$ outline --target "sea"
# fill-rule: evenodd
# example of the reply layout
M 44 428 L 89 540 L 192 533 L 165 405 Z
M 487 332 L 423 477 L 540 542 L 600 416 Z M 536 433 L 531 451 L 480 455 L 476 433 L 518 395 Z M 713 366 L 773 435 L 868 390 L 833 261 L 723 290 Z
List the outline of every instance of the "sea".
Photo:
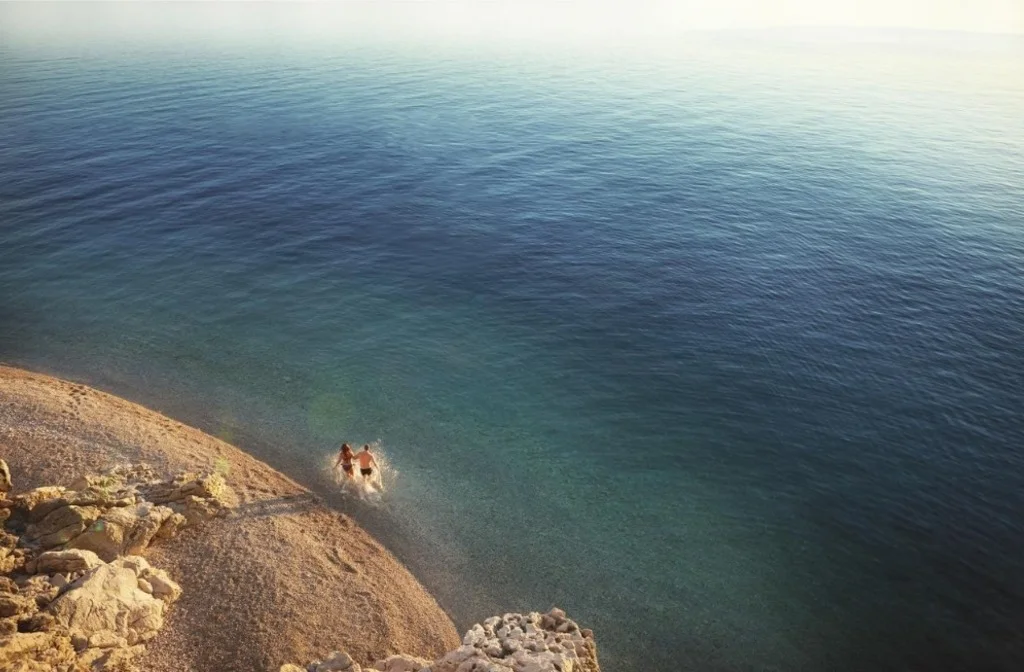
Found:
M 405 31 L 331 34 L 269 19 L 246 31 L 194 30 L 205 18 L 119 24 L 116 8 L 5 5 L 0 10 L 0 361 L 81 381 L 147 405 L 238 445 L 312 488 L 375 533 L 437 598 L 461 631 L 490 614 L 561 607 L 595 634 L 605 672 L 691 670 L 705 672 L 1018 672 L 1024 668 L 1024 48 L 1019 38 L 786 31 L 708 32 L 604 44 L 429 38 Z M 382 499 L 368 503 L 339 494 L 325 465 L 342 441 L 376 444 L 389 465 Z

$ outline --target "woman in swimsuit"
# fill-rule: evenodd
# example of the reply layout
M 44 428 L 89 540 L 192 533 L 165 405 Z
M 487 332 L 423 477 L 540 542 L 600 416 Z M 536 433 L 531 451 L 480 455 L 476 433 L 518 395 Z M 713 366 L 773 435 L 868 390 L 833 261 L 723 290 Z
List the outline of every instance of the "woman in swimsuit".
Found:
M 340 464 L 348 479 L 354 478 L 354 473 L 353 460 L 355 456 L 349 444 L 344 443 L 341 447 L 335 467 L 335 470 Z

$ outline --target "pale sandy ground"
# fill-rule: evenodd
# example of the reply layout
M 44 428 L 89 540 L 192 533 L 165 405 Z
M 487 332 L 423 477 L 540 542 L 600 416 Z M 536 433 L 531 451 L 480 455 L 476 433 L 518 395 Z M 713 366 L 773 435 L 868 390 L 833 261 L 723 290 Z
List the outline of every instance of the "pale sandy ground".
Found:
M 227 481 L 240 496 L 237 513 L 153 546 L 146 554 L 152 564 L 167 571 L 185 589 L 182 599 L 172 607 L 164 630 L 152 643 L 140 667 L 150 672 L 276 671 L 283 662 L 307 662 L 325 657 L 332 649 L 346 650 L 362 665 L 398 651 L 432 659 L 460 644 L 452 621 L 403 565 L 347 516 L 328 508 L 306 489 L 270 467 L 222 441 L 145 408 L 89 387 L 0 365 L 0 456 L 10 464 L 16 491 L 49 484 L 67 484 L 79 474 L 94 472 L 117 463 L 143 461 L 168 474 L 181 470 L 225 469 Z

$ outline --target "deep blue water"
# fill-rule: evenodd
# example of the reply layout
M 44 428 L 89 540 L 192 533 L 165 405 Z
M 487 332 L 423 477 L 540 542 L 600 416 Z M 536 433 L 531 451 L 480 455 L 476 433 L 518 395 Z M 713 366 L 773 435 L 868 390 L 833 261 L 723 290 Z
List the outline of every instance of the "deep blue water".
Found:
M 345 502 L 433 591 L 461 628 L 495 612 L 560 605 L 596 632 L 606 670 L 1019 670 L 1024 668 L 1024 347 L 1024 52 L 704 39 L 672 50 L 472 49 L 400 43 L 304 45 L 280 37 L 270 49 L 239 42 L 49 41 L 6 30 L 0 43 L 0 360 L 73 377 L 154 406 L 235 442 L 327 494 L 322 462 L 338 442 L 379 440 L 398 473 L 381 508 Z

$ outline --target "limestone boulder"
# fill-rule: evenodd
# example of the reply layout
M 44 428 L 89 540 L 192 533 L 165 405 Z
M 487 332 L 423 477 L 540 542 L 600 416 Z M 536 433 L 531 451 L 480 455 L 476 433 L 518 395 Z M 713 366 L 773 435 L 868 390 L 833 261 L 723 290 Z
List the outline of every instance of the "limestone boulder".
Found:
M 123 465 L 100 475 L 80 478 L 68 489 L 61 487 L 38 488 L 18 496 L 11 501 L 12 524 L 22 536 L 22 544 L 28 548 L 42 551 L 59 548 L 91 550 L 108 563 L 119 556 L 140 554 L 154 539 L 174 537 L 182 527 L 224 514 L 235 504 L 235 496 L 221 475 L 183 473 L 169 480 L 160 481 L 147 465 Z M 8 559 L 0 542 L 0 571 L 10 571 L 17 562 Z
M 88 572 L 50 605 L 49 609 L 59 624 L 72 633 L 88 638 L 98 633 L 108 631 L 134 645 L 151 639 L 162 626 L 166 602 L 139 589 L 139 578 L 152 570 L 144 559 L 137 557 L 125 557 L 97 567 Z
M 0 530 L 0 573 L 7 574 L 11 573 L 21 568 L 24 564 L 24 549 L 17 548 L 18 540 L 16 536 Z
M 401 654 L 390 656 L 373 664 L 372 668 L 381 672 L 417 672 L 428 668 L 432 665 L 432 661 L 412 656 Z
M 6 576 L 0 576 L 0 594 L 8 593 L 15 594 L 19 592 L 19 587 L 15 581 Z
M 108 509 L 93 522 L 87 529 L 67 542 L 67 547 L 88 550 L 97 554 L 102 560 L 109 562 L 121 555 L 133 555 L 142 552 L 157 534 L 162 526 L 173 513 L 169 508 L 162 506 L 154 506 L 146 501 L 133 506 L 113 507 Z
M 139 584 L 140 588 L 145 592 L 145 586 L 148 586 L 153 596 L 169 604 L 178 600 L 182 593 L 180 586 L 169 578 L 169 576 L 162 570 L 151 568 L 148 569 L 140 573 Z
M 600 672 L 593 633 L 580 629 L 576 623 L 567 617 L 564 611 L 556 608 L 545 614 L 534 612 L 525 615 L 512 613 L 488 619 L 466 633 L 462 646 L 439 659 L 430 666 L 431 672 L 472 672 L 476 671 L 503 672 L 508 669 L 517 672 Z
M 18 619 L 30 616 L 38 610 L 38 605 L 32 595 L 17 593 L 0 593 L 0 618 L 16 618 Z
M 57 588 L 50 582 L 48 576 L 36 574 L 21 582 L 20 591 L 20 595 L 30 598 L 35 602 L 38 608 L 45 608 L 52 600 L 56 598 L 59 592 Z
M 309 667 L 315 672 L 361 672 L 360 666 L 354 662 L 350 655 L 345 652 L 335 651 L 325 660 Z
M 91 526 L 100 516 L 100 509 L 93 507 L 82 507 L 67 505 L 53 509 L 39 521 L 29 525 L 22 538 L 22 542 L 29 546 L 45 550 L 59 546 L 69 542 Z
M 120 646 L 101 648 L 102 647 L 89 648 L 79 654 L 77 669 L 89 670 L 93 672 L 135 672 L 138 668 L 133 661 L 145 650 L 141 644 L 133 647 Z
M 162 523 L 154 538 L 162 539 L 166 539 L 175 537 L 181 529 L 187 525 L 188 521 L 184 515 L 178 512 L 171 511 L 171 515 Z
M 102 564 L 102 560 L 92 551 L 74 548 L 66 550 L 53 550 L 42 553 L 34 560 L 33 571 L 40 574 L 67 574 L 88 571 Z
M 111 490 L 91 487 L 85 490 L 71 493 L 66 497 L 67 503 L 80 506 L 95 506 L 103 508 L 130 506 L 137 502 L 137 497 L 132 489 L 125 489 Z
M 433 662 L 406 655 L 394 655 L 374 663 L 371 669 L 380 672 L 600 672 L 592 630 L 581 629 L 562 609 L 555 608 L 544 614 L 535 611 L 528 614 L 511 613 L 490 618 L 474 626 L 466 633 L 462 645 Z M 360 671 L 359 666 L 345 653 L 335 652 L 326 661 L 310 663 L 305 672 Z M 297 666 L 283 666 L 279 672 L 302 672 Z
M 229 508 L 233 502 L 233 494 L 220 473 L 198 474 L 186 472 L 177 475 L 169 481 L 159 481 L 138 485 L 139 492 L 146 500 L 156 504 L 168 504 L 173 503 L 194 504 L 194 500 L 208 500 L 214 509 Z
M 37 612 L 30 617 L 21 619 L 17 623 L 18 630 L 21 632 L 44 632 L 54 630 L 56 622 L 53 616 L 46 612 Z
M 48 632 L 32 632 L 30 633 L 16 633 L 0 637 L 0 670 L 7 672 L 51 672 L 62 669 L 73 669 L 76 659 L 76 654 L 67 637 L 58 633 Z
M 30 514 L 30 520 L 34 521 L 39 519 L 46 515 L 51 509 L 44 508 L 39 510 L 34 516 L 31 515 L 38 507 L 51 501 L 60 499 L 67 489 L 60 486 L 44 486 L 16 495 L 13 499 L 14 506 L 18 509 Z

